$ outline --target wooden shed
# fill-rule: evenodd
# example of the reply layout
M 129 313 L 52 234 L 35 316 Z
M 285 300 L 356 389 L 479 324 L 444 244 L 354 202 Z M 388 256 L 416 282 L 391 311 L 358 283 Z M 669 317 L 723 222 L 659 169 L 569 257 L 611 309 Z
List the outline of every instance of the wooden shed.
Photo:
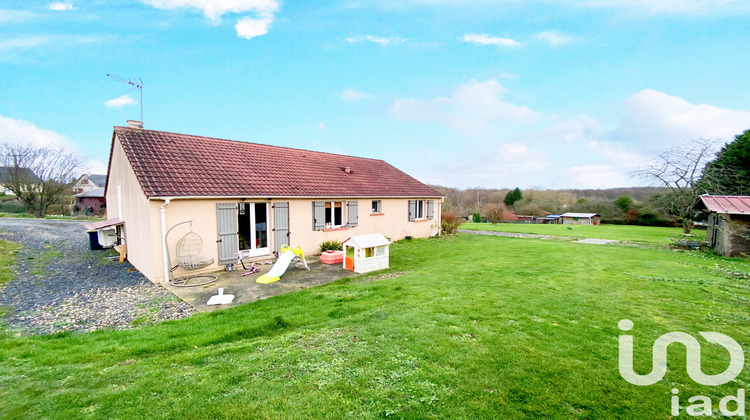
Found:
M 346 240 L 342 244 L 345 255 L 343 265 L 346 269 L 359 273 L 365 273 L 389 268 L 389 246 L 391 243 L 386 237 L 379 233 L 371 234 L 353 236 Z
M 569 212 L 563 214 L 560 216 L 561 224 L 588 225 L 597 225 L 601 224 L 601 215 L 594 213 L 577 213 Z
M 724 256 L 733 257 L 750 255 L 750 196 L 733 196 L 703 195 L 700 202 L 695 208 L 708 210 L 709 214 L 706 239 L 711 247 Z

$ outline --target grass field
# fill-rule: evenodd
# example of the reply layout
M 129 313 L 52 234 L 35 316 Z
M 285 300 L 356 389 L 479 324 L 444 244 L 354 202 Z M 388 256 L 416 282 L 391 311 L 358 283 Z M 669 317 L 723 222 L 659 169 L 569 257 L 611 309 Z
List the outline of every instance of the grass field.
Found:
M 669 347 L 669 371 L 663 381 L 647 387 L 628 384 L 618 373 L 618 321 L 627 317 L 635 323 L 635 369 L 641 374 L 651 370 L 651 345 L 661 334 L 679 330 L 697 336 L 699 331 L 718 331 L 742 343 L 747 357 L 750 338 L 750 263 L 658 249 L 460 234 L 454 237 L 396 242 L 391 248 L 391 269 L 233 308 L 135 330 L 18 338 L 7 332 L 0 340 L 0 417 L 109 418 L 308 418 L 669 418 L 671 389 L 678 388 L 684 405 L 693 394 L 712 397 L 715 407 L 721 397 L 750 387 L 749 367 L 733 382 L 713 387 L 696 384 L 685 374 L 685 351 L 678 346 Z M 721 347 L 703 342 L 703 372 L 717 374 L 726 368 L 729 357 Z
M 676 239 L 682 236 L 682 228 L 649 227 L 643 226 L 619 225 L 599 225 L 595 226 L 587 225 L 534 224 L 508 223 L 493 224 L 489 223 L 465 223 L 460 226 L 460 229 L 535 234 L 579 238 L 611 239 L 626 242 L 648 244 L 668 244 L 673 242 L 668 238 Z M 692 234 L 699 240 L 705 239 L 705 230 L 693 229 Z

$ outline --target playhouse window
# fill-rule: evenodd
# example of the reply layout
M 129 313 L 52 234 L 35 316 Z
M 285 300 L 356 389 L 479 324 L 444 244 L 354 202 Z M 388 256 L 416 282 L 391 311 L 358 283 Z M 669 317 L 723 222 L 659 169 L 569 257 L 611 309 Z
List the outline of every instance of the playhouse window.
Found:
M 372 213 L 381 213 L 382 211 L 382 204 L 381 200 L 373 200 L 372 203 Z
M 325 225 L 332 227 L 343 226 L 343 202 L 325 202 Z

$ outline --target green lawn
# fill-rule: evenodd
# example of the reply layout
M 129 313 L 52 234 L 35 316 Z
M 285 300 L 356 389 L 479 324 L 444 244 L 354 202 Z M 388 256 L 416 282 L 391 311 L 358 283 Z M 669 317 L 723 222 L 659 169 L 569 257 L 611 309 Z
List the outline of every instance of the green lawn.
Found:
M 643 374 L 651 369 L 651 345 L 660 334 L 680 330 L 695 336 L 700 331 L 719 331 L 743 343 L 747 360 L 750 338 L 750 265 L 747 261 L 722 259 L 668 250 L 461 234 L 454 237 L 396 242 L 391 248 L 391 270 L 336 282 L 230 309 L 130 331 L 33 337 L 0 337 L 0 417 L 193 418 L 379 418 L 669 418 L 671 388 L 679 388 L 684 406 L 692 395 L 710 396 L 717 406 L 719 398 L 750 387 L 750 367 L 731 383 L 715 387 L 696 385 L 685 373 L 684 347 L 670 347 L 669 372 L 662 382 L 645 387 L 628 384 L 618 374 L 618 321 L 628 317 L 634 324 L 636 370 Z M 703 372 L 718 373 L 727 368 L 727 352 L 702 340 Z
M 508 223 L 493 224 L 489 223 L 463 223 L 459 229 L 490 231 L 534 234 L 580 238 L 586 238 L 609 239 L 635 243 L 654 244 L 665 244 L 672 243 L 669 238 L 677 239 L 682 236 L 682 228 L 673 228 L 620 225 L 599 225 L 595 226 L 587 225 L 534 224 Z M 692 234 L 699 240 L 705 239 L 705 230 L 693 229 Z

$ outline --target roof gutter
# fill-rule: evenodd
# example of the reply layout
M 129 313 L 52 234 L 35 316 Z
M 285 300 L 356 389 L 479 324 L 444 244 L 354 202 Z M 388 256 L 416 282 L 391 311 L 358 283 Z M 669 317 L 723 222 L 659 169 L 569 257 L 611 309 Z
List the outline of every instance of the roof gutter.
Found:
M 156 201 L 173 200 L 198 199 L 262 199 L 266 200 L 273 199 L 308 199 L 315 200 L 323 198 L 363 199 L 377 199 L 381 198 L 392 199 L 414 199 L 419 198 L 444 199 L 446 196 L 434 195 L 435 196 L 429 195 L 421 196 L 417 195 L 413 196 L 375 196 L 371 195 L 365 196 L 345 196 L 331 195 L 309 196 L 274 196 L 265 195 L 261 196 L 178 196 L 166 197 L 160 196 L 150 197 L 147 199 Z
M 164 282 L 169 282 L 169 263 L 167 243 L 166 216 L 166 211 L 165 207 L 170 204 L 170 198 L 165 198 L 163 203 L 160 207 L 160 216 L 161 228 L 162 244 L 163 264 L 164 278 Z

